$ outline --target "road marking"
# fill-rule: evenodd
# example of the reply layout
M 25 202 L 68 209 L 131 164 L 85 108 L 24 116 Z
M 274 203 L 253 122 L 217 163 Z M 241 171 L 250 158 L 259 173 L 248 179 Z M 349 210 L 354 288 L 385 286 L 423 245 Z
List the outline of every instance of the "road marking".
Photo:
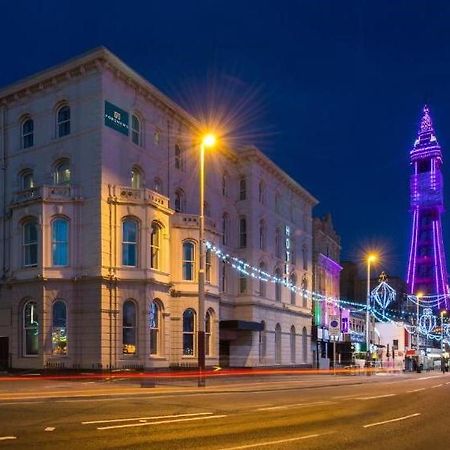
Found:
M 51 432 L 55 430 L 55 427 L 46 427 L 44 431 L 49 432 Z
M 419 380 L 426 380 L 436 378 L 439 376 L 437 375 L 433 375 L 435 376 L 421 377 L 417 379 Z
M 45 402 L 39 401 L 18 401 L 16 402 L 0 402 L 0 406 L 9 405 L 15 405 L 32 404 L 40 404 Z
M 262 411 L 277 410 L 293 408 L 300 407 L 304 407 L 315 406 L 331 404 L 335 404 L 338 402 L 326 401 L 320 401 L 318 402 L 306 403 L 302 403 L 285 405 L 268 407 L 258 408 L 257 411 Z
M 0 437 L 0 441 L 9 440 L 14 440 L 18 438 L 14 436 L 2 436 L 4 437 Z
M 312 435 L 307 435 L 299 437 L 294 438 L 290 438 L 281 440 L 265 442 L 256 444 L 250 444 L 241 446 L 233 447 L 229 447 L 221 449 L 222 450 L 238 450 L 258 447 L 272 445 L 280 444 L 302 440 L 308 439 L 321 436 L 324 434 L 310 434 Z
M 396 394 L 386 394 L 377 396 L 363 397 L 358 397 L 354 399 L 361 400 L 368 400 L 382 398 L 392 397 L 398 395 Z
M 166 420 L 151 422 L 131 424 L 118 425 L 114 425 L 102 427 L 97 427 L 97 430 L 102 430 L 115 429 L 135 427 L 155 425 L 170 423 L 184 422 L 191 421 L 202 420 L 215 419 L 227 417 L 227 415 L 210 415 L 212 416 L 195 417 L 183 418 L 171 420 Z
M 441 384 L 435 385 L 430 387 L 433 388 L 437 388 L 443 386 L 442 382 Z
M 447 382 L 444 384 L 449 385 L 450 383 L 450 382 Z
M 406 391 L 409 393 L 417 392 L 425 390 L 427 388 L 418 388 L 418 389 Z
M 398 418 L 393 419 L 375 423 L 364 425 L 363 428 L 367 428 L 371 427 L 385 424 L 404 420 L 422 415 L 419 413 L 416 413 Z
M 215 413 L 209 412 L 201 412 L 199 413 L 191 413 L 172 415 L 144 417 L 124 418 L 120 418 L 107 420 L 85 421 L 80 423 L 83 425 L 92 424 L 111 423 L 124 422 L 129 421 L 148 420 L 152 420 L 169 418 L 184 417 L 200 416 L 207 415 L 212 415 Z

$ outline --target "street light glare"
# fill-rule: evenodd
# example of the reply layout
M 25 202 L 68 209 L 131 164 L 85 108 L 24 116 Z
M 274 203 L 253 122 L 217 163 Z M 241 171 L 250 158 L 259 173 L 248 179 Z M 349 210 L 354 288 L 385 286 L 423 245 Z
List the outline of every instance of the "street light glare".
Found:
M 368 258 L 368 262 L 376 262 L 378 258 L 377 259 L 377 255 L 373 254 L 369 254 L 367 260 Z
M 205 147 L 209 148 L 214 146 L 216 142 L 216 138 L 215 135 L 211 134 L 206 134 L 204 137 L 202 142 Z

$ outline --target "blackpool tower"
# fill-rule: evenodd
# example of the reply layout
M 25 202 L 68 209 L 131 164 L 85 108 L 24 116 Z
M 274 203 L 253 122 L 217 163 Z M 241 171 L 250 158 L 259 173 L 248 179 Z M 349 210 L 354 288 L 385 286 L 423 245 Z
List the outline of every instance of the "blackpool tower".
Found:
M 426 105 L 423 110 L 423 116 L 421 120 L 417 138 L 410 153 L 410 160 L 412 168 L 412 174 L 410 180 L 410 203 L 412 218 L 412 231 L 407 280 L 409 294 L 436 295 L 447 295 L 449 291 L 445 253 L 443 241 L 441 216 L 444 210 L 443 194 L 442 157 L 441 149 L 437 140 L 430 115 L 429 109 Z M 447 297 L 443 297 L 438 307 L 447 307 Z

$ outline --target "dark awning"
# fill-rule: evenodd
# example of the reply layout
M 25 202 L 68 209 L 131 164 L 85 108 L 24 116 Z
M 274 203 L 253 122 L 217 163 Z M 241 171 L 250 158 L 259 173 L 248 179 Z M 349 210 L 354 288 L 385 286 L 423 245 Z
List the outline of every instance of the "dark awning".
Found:
M 221 320 L 220 323 L 220 329 L 232 330 L 249 331 L 263 331 L 263 325 L 259 322 L 248 321 L 238 320 Z

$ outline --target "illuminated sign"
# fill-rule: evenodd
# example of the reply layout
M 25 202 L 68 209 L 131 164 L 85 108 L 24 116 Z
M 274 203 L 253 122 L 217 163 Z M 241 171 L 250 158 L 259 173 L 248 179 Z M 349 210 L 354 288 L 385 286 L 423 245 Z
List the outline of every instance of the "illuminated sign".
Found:
M 286 279 L 289 275 L 289 264 L 291 260 L 291 247 L 290 232 L 290 228 L 289 226 L 285 226 L 285 271 Z
M 105 111 L 104 115 L 105 121 L 105 126 L 112 128 L 121 133 L 128 136 L 129 132 L 129 113 L 107 101 L 105 101 Z

